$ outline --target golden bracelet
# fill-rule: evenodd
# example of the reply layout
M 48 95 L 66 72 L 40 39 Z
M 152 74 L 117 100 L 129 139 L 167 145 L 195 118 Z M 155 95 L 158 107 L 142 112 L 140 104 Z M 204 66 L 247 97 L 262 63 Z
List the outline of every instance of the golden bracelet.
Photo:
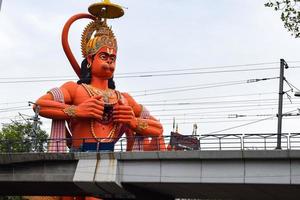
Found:
M 63 108 L 63 112 L 67 114 L 68 116 L 72 117 L 76 117 L 76 106 L 74 105 L 70 105 L 72 106 L 69 106 L 64 109 Z
M 138 124 L 137 125 L 136 132 L 140 132 L 148 128 L 149 125 L 148 124 L 146 120 L 138 119 Z

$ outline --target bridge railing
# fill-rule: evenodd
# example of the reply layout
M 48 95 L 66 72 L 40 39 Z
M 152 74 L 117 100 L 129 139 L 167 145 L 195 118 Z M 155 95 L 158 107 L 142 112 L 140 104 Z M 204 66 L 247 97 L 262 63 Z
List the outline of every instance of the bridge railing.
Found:
M 277 134 L 273 133 L 262 133 L 258 134 L 217 134 L 190 136 L 185 135 L 182 141 L 170 136 L 156 137 L 149 138 L 143 137 L 132 137 L 134 138 L 123 137 L 119 138 L 117 142 L 113 142 L 105 139 L 105 138 L 82 138 L 50 139 L 39 140 L 34 138 L 22 140 L 8 140 L 10 139 L 0 140 L 0 152 L 69 152 L 92 151 L 111 151 L 122 152 L 130 150 L 131 151 L 157 151 L 172 150 L 179 151 L 202 150 L 208 151 L 211 150 L 275 150 L 277 143 Z M 282 149 L 300 150 L 300 133 L 283 133 L 281 139 L 282 145 Z

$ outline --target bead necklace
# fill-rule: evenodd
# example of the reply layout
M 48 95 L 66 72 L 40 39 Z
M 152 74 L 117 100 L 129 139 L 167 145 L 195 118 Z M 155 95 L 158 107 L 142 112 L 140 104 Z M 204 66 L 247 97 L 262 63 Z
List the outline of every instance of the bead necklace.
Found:
M 101 90 L 90 85 L 86 84 L 82 84 L 83 86 L 89 94 L 91 96 L 101 95 L 103 98 L 103 102 L 104 100 L 105 105 L 115 105 L 118 101 L 120 98 L 119 92 L 118 92 L 115 90 L 108 89 L 104 90 Z M 114 92 L 116 93 L 117 99 L 114 101 L 113 102 L 109 102 L 110 97 L 114 96 L 113 95 L 113 91 Z
M 113 127 L 109 133 L 107 137 L 107 139 L 100 138 L 100 139 L 96 136 L 94 128 L 94 120 L 92 119 L 90 124 L 91 132 L 95 140 L 99 142 L 111 142 L 114 138 L 115 140 L 114 136 L 116 131 L 118 127 L 118 124 L 115 123 Z
M 90 97 L 97 95 L 102 95 L 105 105 L 105 107 L 111 107 L 117 103 L 120 98 L 121 100 L 121 95 L 119 91 L 109 89 L 104 91 L 96 88 L 90 85 L 86 84 L 82 84 L 82 85 L 88 93 Z M 91 133 L 95 140 L 99 142 L 109 142 L 115 138 L 111 136 L 114 136 L 119 124 L 118 123 L 114 123 L 114 125 L 110 132 L 109 133 L 107 139 L 100 139 L 96 136 L 94 128 L 94 119 L 91 119 L 90 121 L 90 125 Z M 112 122 L 112 113 L 104 113 L 103 120 L 100 121 L 100 123 L 104 124 L 108 124 Z M 109 100 L 109 96 L 110 98 L 113 94 L 112 95 L 113 90 L 116 94 L 117 98 L 118 99 L 113 102 L 110 103 Z

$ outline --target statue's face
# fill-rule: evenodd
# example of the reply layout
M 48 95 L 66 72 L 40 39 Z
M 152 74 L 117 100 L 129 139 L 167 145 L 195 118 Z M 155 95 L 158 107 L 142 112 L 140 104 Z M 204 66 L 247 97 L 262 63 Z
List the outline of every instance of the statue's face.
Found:
M 99 51 L 92 57 L 88 58 L 88 60 L 91 66 L 92 76 L 96 76 L 96 77 L 104 79 L 108 79 L 112 77 L 115 69 L 116 57 L 116 53 L 115 49 L 106 47 L 103 47 L 99 49 Z

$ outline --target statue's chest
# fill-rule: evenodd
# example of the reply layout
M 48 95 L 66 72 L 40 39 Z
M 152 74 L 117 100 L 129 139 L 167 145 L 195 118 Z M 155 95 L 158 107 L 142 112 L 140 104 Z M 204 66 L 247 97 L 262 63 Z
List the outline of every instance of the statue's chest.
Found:
M 75 105 L 79 105 L 85 101 L 96 96 L 101 96 L 101 97 L 104 102 L 104 106 L 103 115 L 101 120 L 94 120 L 98 122 L 96 123 L 104 124 L 104 125 L 112 123 L 113 119 L 113 107 L 120 102 L 121 100 L 123 104 L 128 104 L 122 96 L 121 93 L 115 90 L 110 89 L 106 90 L 100 90 L 88 85 L 83 85 L 77 88 L 73 104 Z
M 74 105 L 78 105 L 94 96 L 101 96 L 102 98 L 102 99 L 106 105 L 114 105 L 118 103 L 118 99 L 119 100 L 122 98 L 120 92 L 110 89 L 104 90 L 100 90 L 87 85 L 83 85 L 79 87 L 78 87 L 76 91 L 75 96 L 73 99 L 73 103 Z

